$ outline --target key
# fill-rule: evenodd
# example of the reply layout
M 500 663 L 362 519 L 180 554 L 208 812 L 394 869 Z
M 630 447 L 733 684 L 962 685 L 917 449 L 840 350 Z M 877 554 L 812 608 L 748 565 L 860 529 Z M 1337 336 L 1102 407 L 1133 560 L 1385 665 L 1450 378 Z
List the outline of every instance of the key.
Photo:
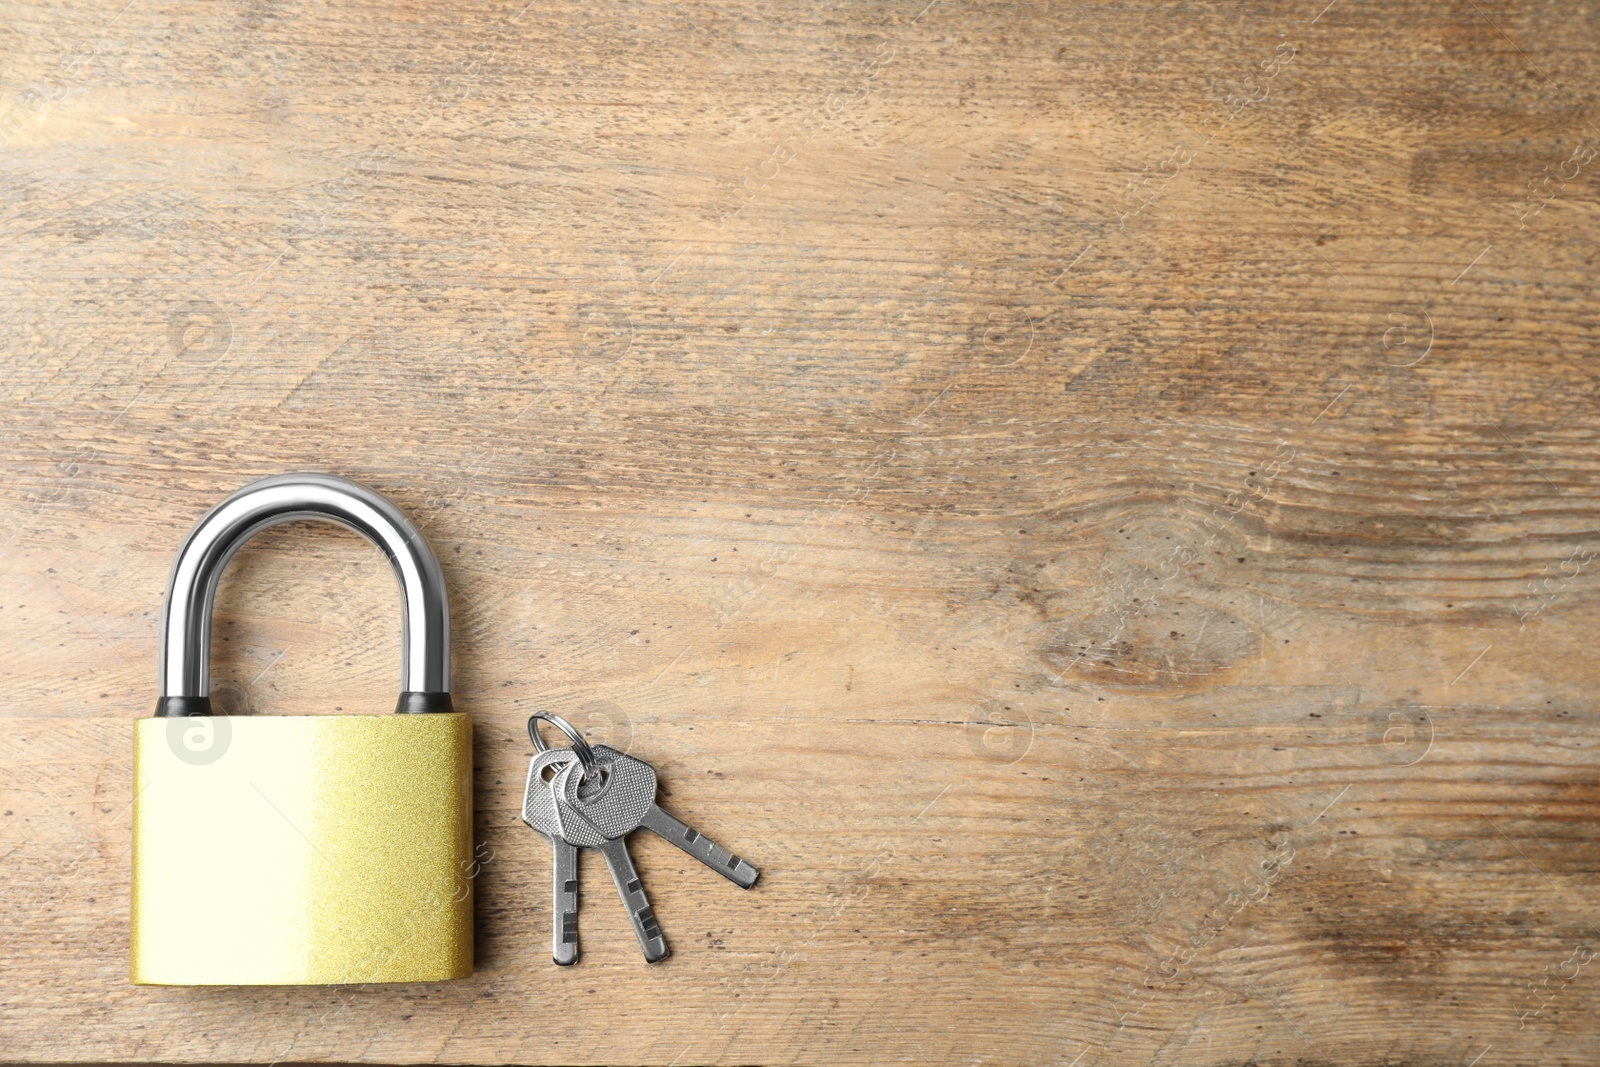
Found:
M 642 761 L 600 744 L 592 750 L 601 771 L 598 780 L 581 781 L 576 775 L 567 777 L 563 784 L 565 805 L 559 811 L 565 827 L 571 820 L 565 815 L 568 807 L 605 838 L 619 839 L 639 828 L 650 830 L 742 888 L 751 888 L 759 878 L 758 870 L 655 804 L 657 777 L 653 767 Z
M 529 767 L 522 817 L 526 824 L 549 839 L 553 855 L 552 958 L 558 965 L 572 965 L 579 957 L 577 847 L 562 835 L 550 783 L 567 763 L 576 763 L 576 756 L 571 749 L 550 749 L 536 754 Z
M 600 851 L 605 859 L 647 962 L 658 962 L 671 954 L 655 917 L 653 910 L 623 839 L 606 837 L 568 807 L 564 798 L 568 782 L 582 776 L 582 765 L 575 761 L 563 767 L 549 788 L 556 807 L 561 836 L 571 843 Z

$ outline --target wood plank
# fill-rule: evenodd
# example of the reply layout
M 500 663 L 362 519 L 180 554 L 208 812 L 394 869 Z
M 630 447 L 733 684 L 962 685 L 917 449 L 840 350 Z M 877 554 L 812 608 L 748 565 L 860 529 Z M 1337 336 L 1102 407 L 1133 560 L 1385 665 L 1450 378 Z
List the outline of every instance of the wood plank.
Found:
M 851 5 L 250 3 L 214 6 L 4 0 L 0 84 L 0 400 L 7 478 L 0 482 L 0 957 L 0 1060 L 23 1062 L 1478 1064 L 1595 1062 L 1596 716 L 1600 437 L 1596 400 L 1594 16 L 1545 0 L 1506 4 Z M 428 532 L 451 584 L 457 703 L 476 717 L 479 967 L 473 980 L 431 986 L 183 990 L 127 984 L 131 720 L 151 712 L 160 600 L 174 551 L 197 516 L 250 478 L 292 469 L 336 470 L 386 492 Z M 265 533 L 233 562 L 218 597 L 217 700 L 245 713 L 380 713 L 392 704 L 398 651 L 393 583 L 380 553 L 340 531 L 294 525 Z M 741 894 L 658 840 L 634 848 L 675 955 L 647 968 L 595 856 L 584 857 L 583 963 L 548 963 L 547 847 L 518 821 L 528 713 L 554 709 L 659 767 L 671 808 L 763 869 L 760 886 Z

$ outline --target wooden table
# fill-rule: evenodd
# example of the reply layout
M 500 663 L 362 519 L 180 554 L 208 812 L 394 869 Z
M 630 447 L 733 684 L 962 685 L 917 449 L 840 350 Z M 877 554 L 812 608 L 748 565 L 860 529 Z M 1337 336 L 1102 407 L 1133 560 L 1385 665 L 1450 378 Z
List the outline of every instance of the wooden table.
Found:
M 0 264 L 4 367 L 0 686 L 0 1060 L 635 1063 L 1592 1064 L 1600 1058 L 1597 579 L 1600 449 L 1595 352 L 1600 143 L 1594 10 L 1546 2 L 1064 5 L 467 2 L 455 4 L 11 0 L 0 15 Z M 199 514 L 250 478 L 298 468 L 343 472 L 390 494 L 428 533 L 452 587 L 457 703 L 476 717 L 478 971 L 472 980 L 412 988 L 158 989 L 127 983 L 131 721 L 152 711 L 160 602 L 172 555 Z M 237 713 L 377 713 L 394 701 L 398 647 L 395 587 L 381 554 L 347 533 L 300 525 L 265 534 L 231 566 L 218 602 L 217 701 Z M 550 965 L 547 846 L 517 819 L 533 709 L 556 710 L 659 767 L 670 807 L 764 869 L 758 889 L 742 894 L 657 839 L 633 849 L 675 955 L 646 967 L 595 855 L 584 856 L 583 962 Z

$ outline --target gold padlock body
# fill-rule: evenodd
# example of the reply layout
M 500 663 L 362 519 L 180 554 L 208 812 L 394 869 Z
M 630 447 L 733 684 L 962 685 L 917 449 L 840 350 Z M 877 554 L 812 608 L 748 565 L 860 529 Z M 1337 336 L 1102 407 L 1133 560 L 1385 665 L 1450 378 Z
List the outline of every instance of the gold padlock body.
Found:
M 131 970 L 133 983 L 164 985 L 284 985 L 438 981 L 468 977 L 473 969 L 471 720 L 465 712 L 363 716 L 234 716 L 140 719 L 135 725 Z

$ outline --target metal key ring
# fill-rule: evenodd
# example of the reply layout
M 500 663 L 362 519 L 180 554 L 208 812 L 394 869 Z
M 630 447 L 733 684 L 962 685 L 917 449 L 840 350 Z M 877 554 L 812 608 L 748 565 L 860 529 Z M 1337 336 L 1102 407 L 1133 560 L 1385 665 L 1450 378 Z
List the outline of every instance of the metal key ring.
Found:
M 540 736 L 536 724 L 541 719 L 557 727 L 570 740 L 572 749 L 576 754 L 582 767 L 584 780 L 590 779 L 600 773 L 600 768 L 591 747 L 584 739 L 580 732 L 564 719 L 553 713 L 535 713 L 529 717 L 527 727 L 529 735 L 536 749 L 540 752 L 548 751 L 549 747 Z

